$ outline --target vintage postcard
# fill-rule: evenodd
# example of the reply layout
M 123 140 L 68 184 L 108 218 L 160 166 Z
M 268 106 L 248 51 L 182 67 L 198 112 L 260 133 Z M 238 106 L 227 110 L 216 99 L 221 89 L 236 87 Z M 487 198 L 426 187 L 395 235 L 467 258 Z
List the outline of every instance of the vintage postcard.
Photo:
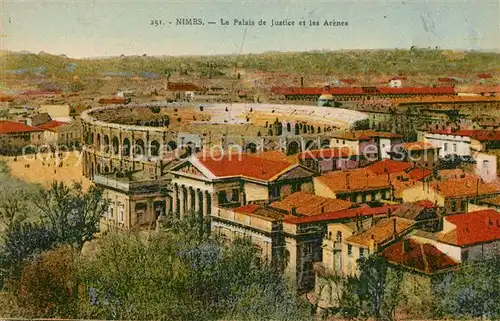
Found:
M 495 0 L 443 1 L 439 0 L 277 1 L 2 0 L 0 10 L 0 320 L 472 320 L 500 319 L 500 28 L 500 3 Z

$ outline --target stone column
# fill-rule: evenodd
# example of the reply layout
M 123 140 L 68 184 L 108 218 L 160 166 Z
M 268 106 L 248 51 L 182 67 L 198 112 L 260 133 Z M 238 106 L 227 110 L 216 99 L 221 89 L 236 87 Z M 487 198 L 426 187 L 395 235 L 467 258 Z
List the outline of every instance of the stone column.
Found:
M 180 205 L 179 213 L 181 220 L 184 216 L 185 212 L 185 202 L 184 187 L 182 186 L 180 186 L 180 193 L 179 197 Z
M 187 189 L 186 187 L 187 199 L 187 204 L 186 211 L 188 212 L 192 211 L 193 207 L 192 206 L 192 188 L 188 187 Z
M 208 214 L 208 199 L 209 195 L 206 191 L 202 191 L 202 211 L 203 217 L 206 217 Z
M 200 213 L 200 194 L 199 196 L 200 192 L 198 189 L 195 189 L 195 194 L 194 201 L 195 201 L 194 208 L 195 214 L 197 217 Z
M 172 199 L 172 213 L 173 215 L 177 215 L 177 211 L 178 193 L 178 186 L 176 185 L 174 185 Z

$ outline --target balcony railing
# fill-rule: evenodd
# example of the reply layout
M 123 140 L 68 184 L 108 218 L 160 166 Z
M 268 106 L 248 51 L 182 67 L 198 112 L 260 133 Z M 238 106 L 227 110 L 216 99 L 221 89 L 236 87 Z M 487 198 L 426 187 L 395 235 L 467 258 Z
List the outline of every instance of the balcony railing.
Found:
M 130 191 L 139 189 L 143 189 L 149 187 L 158 187 L 166 185 L 166 182 L 158 181 L 148 181 L 150 180 L 142 181 L 124 181 L 116 178 L 112 176 L 94 175 L 93 179 L 94 183 L 108 187 L 114 188 L 123 191 Z

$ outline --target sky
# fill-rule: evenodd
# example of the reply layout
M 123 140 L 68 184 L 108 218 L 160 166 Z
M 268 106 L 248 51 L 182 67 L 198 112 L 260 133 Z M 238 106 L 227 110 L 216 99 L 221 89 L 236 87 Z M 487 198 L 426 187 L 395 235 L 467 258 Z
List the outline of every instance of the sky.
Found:
M 63 54 L 73 58 L 127 55 L 204 55 L 266 52 L 271 51 L 299 51 L 365 49 L 427 47 L 447 49 L 500 51 L 500 2 L 496 0 L 452 1 L 416 1 L 408 0 L 390 1 L 374 0 L 352 1 L 341 0 L 333 1 L 193 1 L 98 1 L 77 0 L 55 1 L 42 0 L 20 1 L 1 0 L 0 50 L 43 52 Z M 200 18 L 205 25 L 176 25 L 176 18 Z M 270 26 L 271 19 L 278 20 L 288 19 L 296 22 L 295 26 Z M 346 21 L 348 26 L 323 26 L 325 20 Z M 254 26 L 234 25 L 234 19 L 249 19 L 255 22 Z M 164 25 L 152 26 L 150 20 L 161 20 Z M 308 26 L 310 20 L 319 21 L 320 26 Z M 258 26 L 259 19 L 267 22 L 266 26 Z M 229 20 L 229 25 L 221 25 L 221 19 Z M 298 26 L 299 21 L 305 21 L 307 26 Z M 207 24 L 212 20 L 217 24 Z

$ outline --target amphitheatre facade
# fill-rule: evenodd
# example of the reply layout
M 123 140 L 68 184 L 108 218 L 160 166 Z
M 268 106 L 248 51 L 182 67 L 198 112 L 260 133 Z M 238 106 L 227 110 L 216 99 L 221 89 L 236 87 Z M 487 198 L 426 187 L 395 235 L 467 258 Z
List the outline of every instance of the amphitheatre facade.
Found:
M 328 147 L 330 143 L 330 132 L 337 130 L 345 130 L 367 119 L 366 115 L 357 111 L 338 108 L 294 105 L 250 104 L 218 104 L 196 105 L 158 104 L 146 104 L 142 105 L 117 105 L 98 108 L 86 111 L 81 115 L 83 138 L 85 145 L 83 161 L 83 174 L 87 177 L 92 177 L 96 174 L 117 173 L 144 171 L 151 178 L 158 178 L 164 175 L 165 166 L 187 150 L 208 150 L 253 152 L 277 150 L 290 154 L 294 154 L 304 150 Z

